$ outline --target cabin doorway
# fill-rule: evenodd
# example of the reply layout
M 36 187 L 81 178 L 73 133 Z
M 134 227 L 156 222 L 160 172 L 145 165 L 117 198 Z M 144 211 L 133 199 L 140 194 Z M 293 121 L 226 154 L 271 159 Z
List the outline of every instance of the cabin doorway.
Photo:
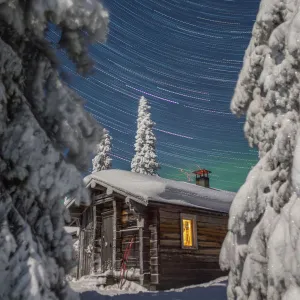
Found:
M 113 245 L 113 217 L 110 213 L 110 215 L 102 215 L 102 225 L 101 229 L 102 243 L 101 247 L 102 249 L 101 254 L 102 268 L 102 272 L 104 272 L 112 269 L 112 265 Z

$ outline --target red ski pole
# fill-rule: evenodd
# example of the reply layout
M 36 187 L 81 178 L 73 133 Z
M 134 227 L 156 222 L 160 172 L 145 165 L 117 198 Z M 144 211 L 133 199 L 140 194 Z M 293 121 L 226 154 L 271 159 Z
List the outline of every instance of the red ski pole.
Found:
M 134 239 L 134 237 L 133 236 L 130 242 L 127 246 L 125 250 L 121 265 L 120 278 L 119 288 L 122 287 L 123 283 L 122 281 L 123 281 L 127 265 L 126 265 L 128 258 L 130 254 L 130 250 L 131 250 Z

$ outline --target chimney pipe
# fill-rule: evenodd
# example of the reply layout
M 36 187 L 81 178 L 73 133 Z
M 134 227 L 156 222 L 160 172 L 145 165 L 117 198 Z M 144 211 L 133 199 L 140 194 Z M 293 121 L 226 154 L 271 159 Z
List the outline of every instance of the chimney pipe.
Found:
M 202 186 L 203 187 L 210 188 L 209 179 L 209 173 L 211 173 L 211 171 L 204 169 L 202 169 L 200 170 L 192 172 L 196 175 L 196 185 Z
M 196 185 L 197 185 L 208 188 L 210 187 L 209 182 L 209 177 L 196 177 Z

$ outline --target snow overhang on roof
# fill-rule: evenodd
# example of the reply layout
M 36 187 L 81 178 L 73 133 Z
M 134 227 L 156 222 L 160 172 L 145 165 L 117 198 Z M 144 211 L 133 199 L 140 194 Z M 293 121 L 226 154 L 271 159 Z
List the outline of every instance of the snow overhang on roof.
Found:
M 123 196 L 127 198 L 127 199 L 131 199 L 135 201 L 144 205 L 148 205 L 148 199 L 147 197 L 143 197 L 120 187 L 116 186 L 116 184 L 113 184 L 109 181 L 102 180 L 97 174 L 100 173 L 100 172 L 96 172 L 98 173 L 93 173 L 89 175 L 84 178 L 84 183 L 92 188 L 97 184 L 98 184 L 106 188 L 107 188 L 106 194 L 110 195 L 114 192 Z M 103 174 L 102 172 L 104 172 L 107 170 L 101 172 Z
M 67 232 L 72 235 L 74 234 L 78 235 L 79 233 L 79 227 L 65 226 L 64 228 L 66 232 Z
M 93 183 L 97 183 L 118 193 L 145 205 L 149 202 L 157 202 L 198 208 L 228 213 L 231 203 L 235 196 L 236 193 L 202 187 L 194 184 L 166 179 L 156 176 L 145 175 L 123 170 L 112 169 L 89 174 L 84 180 L 85 184 L 92 187 Z

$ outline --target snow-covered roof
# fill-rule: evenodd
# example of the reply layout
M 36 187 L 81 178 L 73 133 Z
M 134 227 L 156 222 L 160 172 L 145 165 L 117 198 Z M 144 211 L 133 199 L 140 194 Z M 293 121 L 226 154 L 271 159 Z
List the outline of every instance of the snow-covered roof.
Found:
M 110 169 L 90 174 L 84 180 L 87 186 L 91 181 L 95 181 L 100 184 L 110 188 L 117 192 L 125 193 L 127 195 L 138 199 L 146 204 L 149 202 L 153 201 L 200 208 L 222 212 L 228 212 L 232 201 L 235 196 L 235 193 L 226 191 L 203 187 L 190 183 L 165 179 L 158 176 L 153 176 L 136 173 L 128 171 L 114 169 Z

